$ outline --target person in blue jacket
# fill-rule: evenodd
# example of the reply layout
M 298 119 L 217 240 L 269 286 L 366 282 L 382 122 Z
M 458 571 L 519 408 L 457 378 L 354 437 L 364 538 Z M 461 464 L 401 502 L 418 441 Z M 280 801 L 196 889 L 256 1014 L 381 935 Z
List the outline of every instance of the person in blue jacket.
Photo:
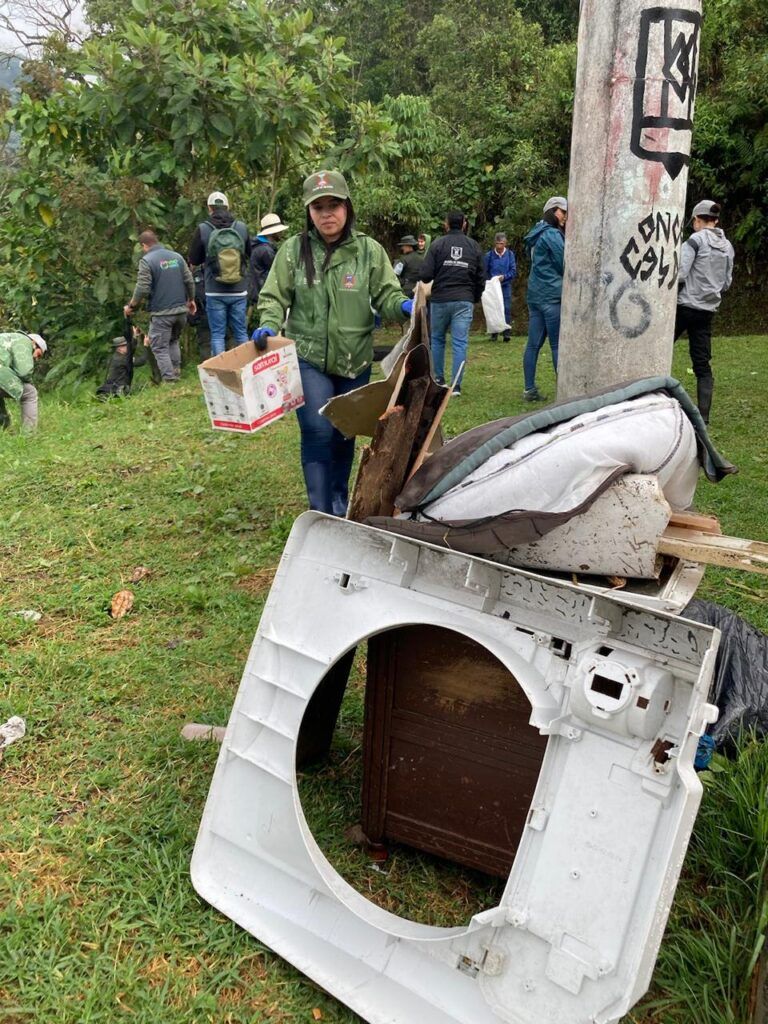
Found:
M 537 389 L 535 379 L 538 356 L 544 342 L 548 336 L 554 365 L 557 370 L 564 263 L 565 228 L 567 217 L 567 201 L 565 197 L 554 196 L 547 200 L 543 209 L 543 216 L 525 237 L 525 248 L 531 264 L 526 297 L 529 313 L 529 332 L 523 360 L 524 376 L 524 400 L 529 401 L 540 401 L 544 398 Z
M 500 281 L 504 303 L 505 321 L 511 326 L 511 303 L 512 281 L 517 275 L 516 260 L 514 254 L 507 246 L 507 237 L 505 233 L 501 232 L 495 235 L 494 247 L 486 253 L 485 258 L 486 281 L 490 280 L 495 277 Z M 511 328 L 503 331 L 503 342 L 509 342 L 511 337 Z M 489 337 L 494 341 L 498 340 L 498 334 L 493 334 Z

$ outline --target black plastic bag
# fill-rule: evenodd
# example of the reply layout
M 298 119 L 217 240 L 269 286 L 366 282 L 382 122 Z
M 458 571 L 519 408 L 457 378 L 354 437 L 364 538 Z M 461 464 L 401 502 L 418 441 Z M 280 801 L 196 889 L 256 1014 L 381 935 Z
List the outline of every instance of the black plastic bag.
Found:
M 754 729 L 759 737 L 764 738 L 768 732 L 768 636 L 734 613 L 715 603 L 694 599 L 680 614 L 685 617 L 720 629 L 722 636 L 716 660 L 711 699 L 720 709 L 720 718 L 708 731 L 712 736 L 718 749 L 727 752 L 735 750 L 740 733 Z

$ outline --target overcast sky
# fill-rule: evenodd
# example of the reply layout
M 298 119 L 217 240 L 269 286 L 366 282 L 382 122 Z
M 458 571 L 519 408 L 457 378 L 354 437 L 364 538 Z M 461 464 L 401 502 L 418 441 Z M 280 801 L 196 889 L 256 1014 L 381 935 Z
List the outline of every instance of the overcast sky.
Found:
M 17 39 L 11 34 L 0 29 L 0 52 L 6 53 L 10 52 L 17 53 L 21 56 L 24 55 L 20 48 Z M 5 6 L 3 0 L 0 0 L 0 6 Z M 23 19 L 19 19 L 19 22 L 22 26 L 24 23 Z

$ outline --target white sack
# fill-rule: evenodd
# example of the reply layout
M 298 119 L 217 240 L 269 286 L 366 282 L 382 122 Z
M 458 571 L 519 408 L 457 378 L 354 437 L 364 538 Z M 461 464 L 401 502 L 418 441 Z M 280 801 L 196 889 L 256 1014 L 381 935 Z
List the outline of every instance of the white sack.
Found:
M 651 394 L 579 416 L 545 431 L 534 433 L 492 456 L 461 483 L 427 507 L 428 517 L 451 521 L 489 517 L 514 510 L 567 511 L 583 503 L 620 465 L 629 464 L 629 472 L 657 475 L 665 497 L 673 510 L 690 508 L 698 477 L 699 468 L 694 428 L 677 401 L 665 395 Z
M 506 323 L 503 297 L 501 285 L 497 277 L 487 280 L 481 300 L 486 323 L 487 333 L 492 334 L 497 334 L 510 329 L 511 325 Z

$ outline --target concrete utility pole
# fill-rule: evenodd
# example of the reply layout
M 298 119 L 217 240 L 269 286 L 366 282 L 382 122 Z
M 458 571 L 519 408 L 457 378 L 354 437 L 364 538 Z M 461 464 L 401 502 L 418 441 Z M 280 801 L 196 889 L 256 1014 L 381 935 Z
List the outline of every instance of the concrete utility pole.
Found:
M 643 0 L 582 0 L 578 41 L 578 60 L 568 199 L 569 203 L 557 398 L 562 399 L 631 378 L 670 373 L 680 250 L 684 226 L 687 177 L 700 41 L 701 0 L 677 0 L 674 7 L 654 6 Z

